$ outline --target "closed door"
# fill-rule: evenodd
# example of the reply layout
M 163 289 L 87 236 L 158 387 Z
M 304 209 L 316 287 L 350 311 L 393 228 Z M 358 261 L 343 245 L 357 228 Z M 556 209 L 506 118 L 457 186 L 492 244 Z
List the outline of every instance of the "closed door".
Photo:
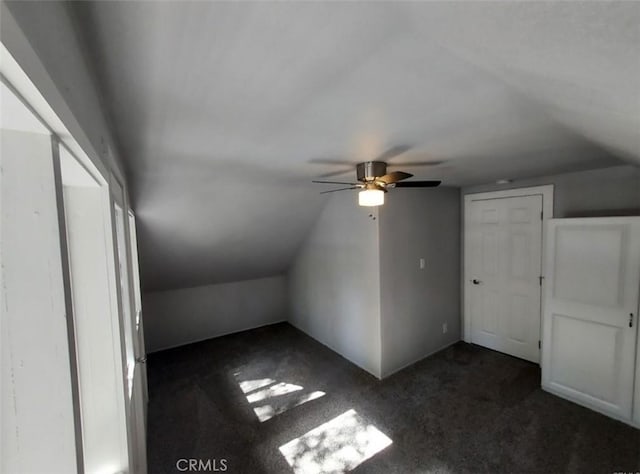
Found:
M 543 355 L 543 385 L 546 389 L 620 419 L 630 420 L 632 410 L 637 330 L 637 314 L 640 279 L 640 218 L 595 218 L 591 219 L 564 219 L 551 221 L 549 229 L 547 266 L 548 284 L 545 296 Z
M 469 300 L 467 307 L 470 313 L 471 342 L 527 360 L 539 362 L 542 222 L 542 195 L 513 197 L 471 201 L 466 221 L 467 247 L 469 253 L 466 274 L 466 296 Z

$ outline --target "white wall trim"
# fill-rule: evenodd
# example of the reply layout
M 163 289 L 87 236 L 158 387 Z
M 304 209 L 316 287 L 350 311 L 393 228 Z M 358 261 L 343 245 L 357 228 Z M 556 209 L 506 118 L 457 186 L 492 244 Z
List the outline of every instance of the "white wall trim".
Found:
M 541 273 L 543 277 L 541 290 L 540 315 L 540 324 L 542 324 L 542 312 L 543 306 L 542 296 L 545 290 L 545 281 L 544 277 L 546 274 L 545 264 L 546 258 L 546 232 L 549 219 L 553 218 L 554 184 L 519 188 L 496 191 L 465 194 L 463 202 L 463 222 L 467 223 L 470 204 L 474 201 L 538 195 L 542 195 L 542 207 L 543 211 L 542 230 Z M 463 311 L 462 326 L 463 341 L 471 343 L 471 326 L 469 302 L 466 297 L 465 287 L 468 277 L 470 271 L 466 257 L 469 252 L 469 244 L 468 235 L 465 224 L 463 232 L 463 279 L 461 287 L 461 296 L 462 300 L 461 305 Z

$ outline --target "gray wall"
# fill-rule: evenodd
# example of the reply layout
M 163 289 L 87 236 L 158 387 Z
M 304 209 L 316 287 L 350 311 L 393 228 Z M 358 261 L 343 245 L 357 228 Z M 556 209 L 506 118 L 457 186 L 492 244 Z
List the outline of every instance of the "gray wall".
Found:
M 548 184 L 554 184 L 554 217 L 558 218 L 573 217 L 585 217 L 627 215 L 640 215 L 640 167 L 628 165 L 542 177 L 515 181 L 506 185 L 487 184 L 463 188 L 462 193 L 466 194 Z
M 152 352 L 274 323 L 286 320 L 286 279 L 282 276 L 268 278 L 174 290 L 145 293 L 143 297 L 143 310 L 145 318 L 145 340 L 147 351 Z
M 382 376 L 386 376 L 460 339 L 461 329 L 460 294 L 460 200 L 459 189 L 443 187 L 435 189 L 393 191 L 380 211 L 380 246 L 382 327 Z M 425 258 L 425 267 L 422 271 L 419 266 L 419 258 Z M 442 327 L 445 322 L 448 326 L 446 335 Z
M 332 195 L 299 252 L 289 273 L 290 323 L 377 377 L 381 377 L 380 356 L 380 301 L 378 221 L 369 217 L 369 213 L 376 214 L 375 210 L 359 207 L 356 193 L 345 192 Z

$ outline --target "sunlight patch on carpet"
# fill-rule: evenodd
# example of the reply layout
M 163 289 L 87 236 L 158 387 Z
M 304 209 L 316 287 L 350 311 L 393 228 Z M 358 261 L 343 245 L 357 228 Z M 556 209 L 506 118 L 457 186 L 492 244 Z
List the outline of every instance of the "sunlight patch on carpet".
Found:
M 299 406 L 322 397 L 327 394 L 322 391 L 315 391 L 309 392 L 305 390 L 303 386 L 291 383 L 284 382 L 280 382 L 272 378 L 253 378 L 245 380 L 240 380 L 243 378 L 242 371 L 237 371 L 233 374 L 240 388 L 245 395 L 247 402 L 251 405 L 254 412 L 260 421 L 264 422 L 295 407 Z
M 265 387 L 271 384 L 275 383 L 275 380 L 268 378 L 264 378 L 262 379 L 247 380 L 245 381 L 239 382 L 240 387 L 242 391 L 246 394 L 260 388 Z
M 279 449 L 293 470 L 297 474 L 313 474 L 342 473 L 353 469 L 365 461 L 392 444 L 392 440 L 360 416 L 355 410 L 351 409 L 326 423 L 283 445 Z
M 250 394 L 246 396 L 248 403 L 254 403 L 270 398 L 283 395 L 297 391 L 303 390 L 303 387 L 298 385 L 290 384 L 282 382 L 271 386 L 265 389 Z
M 260 406 L 254 408 L 254 411 L 261 422 L 267 421 L 277 415 L 284 413 L 290 409 L 321 397 L 325 395 L 325 392 L 320 391 L 316 391 L 307 394 L 303 394 L 297 397 L 292 398 L 283 403 L 273 403 Z

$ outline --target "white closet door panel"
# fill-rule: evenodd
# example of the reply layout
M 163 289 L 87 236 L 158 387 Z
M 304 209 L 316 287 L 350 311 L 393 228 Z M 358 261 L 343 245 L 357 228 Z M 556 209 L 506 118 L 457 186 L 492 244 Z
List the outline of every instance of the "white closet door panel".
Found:
M 620 419 L 631 420 L 633 398 L 636 349 L 638 295 L 640 280 L 640 218 L 599 218 L 595 219 L 563 219 L 550 221 L 547 260 L 548 283 L 545 298 L 543 347 L 543 384 L 547 389 Z

